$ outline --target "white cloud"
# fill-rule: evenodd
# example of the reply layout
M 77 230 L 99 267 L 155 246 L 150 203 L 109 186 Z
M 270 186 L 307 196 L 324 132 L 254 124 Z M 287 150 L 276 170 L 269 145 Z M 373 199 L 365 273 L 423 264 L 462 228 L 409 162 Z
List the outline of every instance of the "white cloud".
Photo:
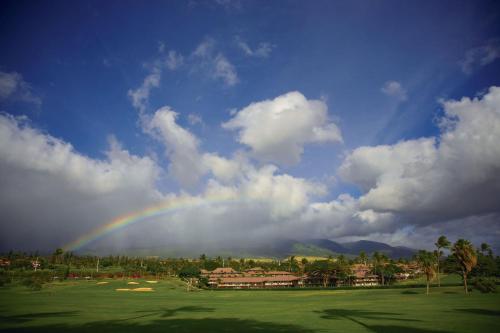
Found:
M 237 112 L 232 119 L 222 125 L 226 129 L 239 130 L 238 141 L 250 147 L 255 156 L 262 160 L 286 164 L 297 163 L 300 159 L 305 144 L 319 142 L 341 142 L 342 138 L 339 128 L 328 119 L 327 106 L 322 100 L 308 100 L 299 92 L 292 92 L 279 96 L 272 100 L 267 100 L 253 103 Z
M 161 78 L 161 69 L 155 65 L 150 74 L 147 75 L 143 81 L 142 85 L 138 88 L 134 90 L 129 90 L 127 95 L 131 98 L 133 106 L 137 109 L 142 113 L 144 113 L 148 106 L 149 98 L 151 90 L 159 86 Z
M 165 51 L 165 47 L 166 47 L 165 43 L 161 41 L 159 41 L 158 44 L 158 51 L 159 53 L 163 53 Z
M 144 79 L 142 83 L 138 88 L 129 90 L 128 95 L 132 101 L 132 105 L 140 112 L 142 117 L 147 110 L 150 96 L 152 90 L 160 86 L 163 70 L 166 68 L 173 71 L 181 67 L 184 62 L 183 56 L 174 50 L 170 50 L 167 54 L 156 59 L 150 64 L 146 64 L 149 69 L 149 74 Z M 159 52 L 163 54 L 165 46 L 162 42 L 159 42 Z
M 0 200 L 3 219 L 0 223 L 0 235 L 2 248 L 18 248 L 23 245 L 31 249 L 46 249 L 51 246 L 58 246 L 115 217 L 161 200 L 163 196 L 154 188 L 161 171 L 152 159 L 133 155 L 121 148 L 115 139 L 110 139 L 110 147 L 103 159 L 93 159 L 76 152 L 70 144 L 34 129 L 26 122 L 10 116 L 0 115 Z
M 271 217 L 282 216 L 288 216 L 303 208 L 308 204 L 310 195 L 324 195 L 326 190 L 322 185 L 288 175 L 278 173 L 277 167 L 270 165 L 265 165 L 261 168 L 257 168 L 250 164 L 244 155 L 238 153 L 230 159 L 222 157 L 215 153 L 204 153 L 200 152 L 198 139 L 191 133 L 176 123 L 177 113 L 168 107 L 163 107 L 156 112 L 150 123 L 151 130 L 157 133 L 159 138 L 165 145 L 170 162 L 169 171 L 183 186 L 193 187 L 201 177 L 209 173 L 215 177 L 207 183 L 207 189 L 213 194 L 215 188 L 219 192 L 230 193 L 234 196 L 254 201 L 260 201 L 270 207 Z
M 243 7 L 242 6 L 241 0 L 215 0 L 215 3 L 220 6 L 229 11 L 232 10 L 239 10 Z
M 500 146 L 496 143 L 500 142 L 500 88 L 493 87 L 481 98 L 470 99 L 465 97 L 458 101 L 447 101 L 443 103 L 445 115 L 441 123 L 442 132 L 439 138 L 428 138 L 404 141 L 391 146 L 362 147 L 354 150 L 344 161 L 339 172 L 343 179 L 357 184 L 366 192 L 359 199 L 361 209 L 372 209 L 379 212 L 391 212 L 406 216 L 407 221 L 414 223 L 433 223 L 446 220 L 500 212 L 498 197 L 500 190 Z
M 173 50 L 172 50 L 168 52 L 168 54 L 165 63 L 168 69 L 173 70 L 175 70 L 182 66 L 184 62 L 184 59 L 182 55 L 177 52 Z
M 250 172 L 246 177 L 241 186 L 245 197 L 255 200 L 263 200 L 271 204 L 271 212 L 273 217 L 278 218 L 289 217 L 305 208 L 309 202 L 310 197 L 316 195 L 322 195 L 326 194 L 326 188 L 320 184 L 311 182 L 301 178 L 297 178 L 286 174 L 276 175 L 278 169 L 273 166 L 265 166 L 257 170 Z
M 394 81 L 389 81 L 385 82 L 380 91 L 389 96 L 397 98 L 399 100 L 403 101 L 407 99 L 407 93 L 405 89 L 403 87 L 400 82 Z
M 466 52 L 465 57 L 459 63 L 463 72 L 466 74 L 470 74 L 474 71 L 481 67 L 485 66 L 493 62 L 500 57 L 500 39 L 491 39 L 484 44 L 478 47 L 470 49 Z
M 239 81 L 238 74 L 233 64 L 220 52 L 216 52 L 215 41 L 211 38 L 205 38 L 196 48 L 192 55 L 195 67 L 204 71 L 214 80 L 220 80 L 227 86 L 235 86 Z
M 64 179 L 72 186 L 81 192 L 98 193 L 104 194 L 110 192 L 120 190 L 121 186 L 133 186 L 139 188 L 152 186 L 159 172 L 154 161 L 146 157 L 141 158 L 131 155 L 121 147 L 114 138 L 110 138 L 110 149 L 106 152 L 107 160 L 94 160 L 75 152 L 71 145 L 53 137 L 42 133 L 32 128 L 22 121 L 7 115 L 0 115 L 0 153 L 4 164 L 48 174 Z
M 4 217 L 0 223 L 0 242 L 2 248 L 14 247 L 21 241 L 36 249 L 58 246 L 118 216 L 160 203 L 187 207 L 126 229 L 102 240 L 101 245 L 121 247 L 183 244 L 195 250 L 208 245 L 228 246 L 278 238 L 336 238 L 345 240 L 372 239 L 399 245 L 420 244 L 414 239 L 423 239 L 432 246 L 435 236 L 442 233 L 455 237 L 466 235 L 474 240 L 499 240 L 497 224 L 500 213 L 497 201 L 500 191 L 500 89 L 493 87 L 480 98 L 443 102 L 445 115 L 440 124 L 442 133 L 437 137 L 403 141 L 393 145 L 356 148 L 346 157 L 338 173 L 342 179 L 359 185 L 363 194 L 358 198 L 343 193 L 336 198 L 322 203 L 321 196 L 327 194 L 327 187 L 311 180 L 280 172 L 277 166 L 267 164 L 255 165 L 245 152 L 237 151 L 228 157 L 216 152 L 204 152 L 197 137 L 177 123 L 177 113 L 168 107 L 159 108 L 151 117 L 143 117 L 146 131 L 164 144 L 169 163 L 168 172 L 180 182 L 181 188 L 172 192 L 162 183 L 164 171 L 154 159 L 131 154 L 112 139 L 103 159 L 91 158 L 75 151 L 70 144 L 37 130 L 24 121 L 8 116 L 0 115 L 0 175 L 7 175 L 0 178 L 0 208 Z M 296 91 L 271 100 L 254 103 L 235 113 L 227 126 L 240 130 L 240 141 L 251 147 L 254 154 L 261 153 L 258 138 L 298 159 L 305 143 L 341 140 L 339 129 L 328 121 L 326 103 L 308 99 Z M 196 194 L 187 194 L 186 189 L 196 184 Z M 267 131 L 278 133 L 278 138 L 264 136 Z M 296 145 L 289 149 L 287 140 Z
M 161 193 L 157 188 L 162 170 L 152 158 L 134 156 L 125 150 L 112 138 L 105 159 L 94 159 L 76 152 L 70 144 L 45 134 L 10 116 L 0 116 L 0 170 L 2 175 L 0 191 L 0 208 L 5 218 L 0 226 L 2 247 L 15 247 L 20 241 L 29 243 L 28 248 L 50 249 L 59 246 L 120 215 L 154 205 L 180 202 L 191 207 L 164 218 L 153 218 L 151 223 L 141 224 L 139 228 L 133 227 L 104 239 L 101 245 L 108 249 L 113 247 L 126 248 L 140 244 L 147 246 L 162 244 L 167 240 L 188 242 L 195 249 L 207 239 L 222 244 L 248 240 L 249 236 L 263 238 L 282 237 L 288 233 L 289 222 L 309 205 L 311 198 L 327 193 L 323 185 L 282 173 L 275 166 L 267 165 L 258 168 L 250 164 L 244 155 L 237 153 L 230 159 L 222 157 L 215 153 L 200 153 L 196 137 L 175 123 L 176 113 L 166 107 L 158 110 L 150 121 L 151 130 L 165 143 L 170 161 L 169 172 L 188 183 L 194 178 L 204 175 L 212 175 L 205 184 L 205 189 L 198 195 Z M 228 202 L 214 203 L 213 198 L 227 198 Z
M 202 157 L 198 150 L 199 143 L 197 138 L 191 133 L 177 124 L 176 121 L 178 114 L 169 107 L 166 106 L 156 111 L 150 122 L 146 124 L 148 132 L 156 133 L 161 141 L 165 144 L 167 156 L 170 158 L 169 172 L 184 186 L 192 187 L 197 183 L 199 179 L 205 172 L 205 168 L 200 162 Z
M 215 40 L 211 38 L 206 38 L 198 45 L 193 53 L 194 56 L 203 58 L 207 58 L 212 56 L 213 51 L 215 47 Z
M 262 42 L 258 44 L 258 46 L 254 49 L 250 48 L 250 46 L 244 41 L 237 37 L 236 39 L 236 43 L 239 48 L 245 53 L 245 55 L 252 57 L 267 58 L 271 53 L 274 46 L 270 43 L 266 42 Z
M 213 74 L 215 78 L 219 78 L 223 80 L 224 83 L 228 86 L 232 86 L 238 83 L 239 79 L 238 78 L 237 73 L 234 67 L 222 54 L 218 54 L 214 61 L 214 65 L 215 65 Z
M 376 232 L 387 231 L 393 229 L 396 221 L 391 213 L 379 213 L 373 210 L 364 210 L 360 208 L 358 200 L 347 194 L 340 194 L 336 200 L 328 202 L 319 202 L 310 204 L 306 210 L 301 214 L 300 218 L 299 233 L 306 233 L 309 227 L 309 237 L 336 238 L 355 235 L 362 236 L 366 236 Z
M 191 113 L 189 114 L 188 115 L 188 122 L 191 124 L 189 125 L 203 124 L 203 120 L 200 115 L 192 113 Z
M 198 45 L 193 53 L 185 60 L 183 55 L 173 49 L 165 53 L 165 45 L 162 41 L 158 43 L 158 51 L 161 55 L 150 63 L 146 63 L 145 67 L 149 68 L 149 72 L 144 79 L 141 85 L 135 89 L 129 89 L 128 95 L 132 102 L 132 104 L 140 113 L 142 122 L 149 105 L 149 101 L 152 90 L 160 86 L 163 73 L 165 69 L 172 71 L 182 68 L 185 64 L 195 69 L 206 71 L 211 78 L 215 80 L 220 80 L 227 86 L 232 86 L 238 83 L 239 80 L 236 69 L 222 53 L 215 54 L 215 42 L 212 38 L 207 38 Z M 8 91 L 9 85 L 5 84 L 5 91 Z
M 205 153 L 203 156 L 203 164 L 215 177 L 219 181 L 225 182 L 225 183 L 233 181 L 245 171 L 243 170 L 248 162 L 242 156 L 238 156 L 234 159 L 228 159 L 220 156 L 214 153 Z
M 7 73 L 7 72 L 0 71 L 0 101 L 9 99 L 13 100 L 17 100 L 25 102 L 34 104 L 38 106 L 41 105 L 42 101 L 40 97 L 34 94 L 32 89 L 30 85 L 23 79 L 22 75 L 16 72 Z

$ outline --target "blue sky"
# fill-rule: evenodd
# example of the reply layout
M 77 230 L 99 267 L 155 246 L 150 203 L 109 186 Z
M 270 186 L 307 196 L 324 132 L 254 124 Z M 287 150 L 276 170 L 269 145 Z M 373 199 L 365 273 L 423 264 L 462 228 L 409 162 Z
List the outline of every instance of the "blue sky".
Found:
M 0 13 L 0 71 L 9 74 L 16 73 L 25 86 L 12 93 L 5 93 L 0 101 L 1 112 L 13 116 L 30 118 L 30 127 L 72 145 L 77 153 L 95 160 L 105 160 L 111 135 L 132 155 L 152 157 L 166 173 L 154 182 L 162 194 L 186 191 L 193 195 L 201 194 L 211 173 L 201 175 L 204 181 L 194 187 L 186 188 L 166 171 L 172 159 L 171 146 L 148 133 L 140 114 L 154 115 L 155 110 L 167 105 L 178 114 L 175 122 L 199 140 L 199 152 L 213 153 L 230 160 L 236 151 L 248 152 L 250 145 L 236 140 L 240 129 L 229 130 L 221 126 L 250 104 L 275 98 L 296 90 L 309 100 L 321 100 L 327 105 L 329 118 L 341 131 L 342 141 L 307 142 L 302 145 L 304 151 L 298 163 L 281 163 L 248 155 L 251 163 L 256 169 L 271 161 L 279 166 L 279 173 L 327 184 L 328 188 L 322 196 L 325 203 L 344 193 L 358 198 L 369 191 L 350 177 L 339 177 L 338 170 L 354 150 L 362 146 L 392 145 L 423 137 L 439 137 L 440 130 L 437 124 L 444 114 L 442 102 L 484 94 L 500 80 L 499 9 L 496 1 L 227 1 L 100 1 L 60 2 L 2 1 Z M 162 61 L 160 83 L 151 88 L 142 111 L 133 105 L 130 92 L 140 88 L 145 78 L 152 73 L 158 61 Z M 201 45 L 208 45 L 210 49 L 203 57 L 195 54 Z M 217 72 L 218 59 L 226 66 Z M 466 214 L 452 218 L 467 218 L 475 214 Z M 173 63 L 165 65 L 171 53 Z

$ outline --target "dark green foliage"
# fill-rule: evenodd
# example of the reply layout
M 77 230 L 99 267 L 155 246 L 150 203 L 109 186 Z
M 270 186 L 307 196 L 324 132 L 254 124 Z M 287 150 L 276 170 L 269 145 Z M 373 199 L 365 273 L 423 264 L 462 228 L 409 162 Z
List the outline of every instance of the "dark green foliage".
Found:
M 208 278 L 204 277 L 200 277 L 198 281 L 198 283 L 199 287 L 204 288 L 210 287 L 209 286 L 208 282 L 209 282 Z
M 203 268 L 210 271 L 216 269 L 218 267 L 220 267 L 219 262 L 215 260 L 204 260 L 202 264 Z
M 398 266 L 392 262 L 389 263 L 383 267 L 382 272 L 384 275 L 384 279 L 386 284 L 391 284 L 395 282 L 395 275 L 402 272 L 402 269 Z
M 498 271 L 497 262 L 491 253 L 485 254 L 481 252 L 478 252 L 477 257 L 477 264 L 471 271 L 470 275 L 476 277 L 483 277 L 487 276 L 491 277 L 494 276 L 498 276 Z
M 1 287 L 10 283 L 11 281 L 11 280 L 7 272 L 1 271 L 0 272 L 0 287 Z
M 494 278 L 488 278 L 481 277 L 474 279 L 472 282 L 474 287 L 473 288 L 478 290 L 483 293 L 487 293 L 496 292 L 496 282 Z
M 38 291 L 42 289 L 43 281 L 43 280 L 35 276 L 30 276 L 32 277 L 27 277 L 21 281 L 21 284 L 25 286 L 34 291 Z
M 186 266 L 178 274 L 180 278 L 198 278 L 200 275 L 200 269 L 194 266 Z

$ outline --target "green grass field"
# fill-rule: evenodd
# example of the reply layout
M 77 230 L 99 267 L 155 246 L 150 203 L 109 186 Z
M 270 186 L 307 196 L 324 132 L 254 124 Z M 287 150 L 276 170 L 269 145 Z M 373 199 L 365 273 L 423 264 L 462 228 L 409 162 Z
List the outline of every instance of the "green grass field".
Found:
M 30 291 L 24 287 L 11 286 L 0 288 L 0 332 L 125 332 L 242 332 L 246 333 L 267 332 L 289 332 L 293 333 L 324 332 L 395 332 L 418 333 L 449 332 L 500 332 L 500 294 L 482 294 L 475 292 L 465 296 L 460 287 L 449 287 L 433 288 L 427 297 L 422 288 L 365 290 L 292 290 L 270 291 L 208 291 L 186 292 L 179 280 L 161 281 L 157 284 L 148 284 L 143 281 L 138 285 L 127 285 L 127 281 L 109 280 L 109 284 L 99 285 L 94 281 L 63 282 L 47 285 L 40 291 Z M 116 291 L 117 288 L 131 288 L 148 287 L 154 288 L 153 292 Z

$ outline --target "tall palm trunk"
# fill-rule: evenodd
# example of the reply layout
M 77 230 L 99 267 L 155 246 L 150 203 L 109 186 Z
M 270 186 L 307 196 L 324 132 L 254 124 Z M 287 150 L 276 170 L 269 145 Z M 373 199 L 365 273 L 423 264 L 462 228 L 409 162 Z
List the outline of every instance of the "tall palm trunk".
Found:
M 468 294 L 467 279 L 467 272 L 463 270 L 463 275 L 464 285 L 465 293 Z
M 437 273 L 438 287 L 440 287 L 440 268 L 439 263 L 440 261 L 438 256 L 437 261 Z

